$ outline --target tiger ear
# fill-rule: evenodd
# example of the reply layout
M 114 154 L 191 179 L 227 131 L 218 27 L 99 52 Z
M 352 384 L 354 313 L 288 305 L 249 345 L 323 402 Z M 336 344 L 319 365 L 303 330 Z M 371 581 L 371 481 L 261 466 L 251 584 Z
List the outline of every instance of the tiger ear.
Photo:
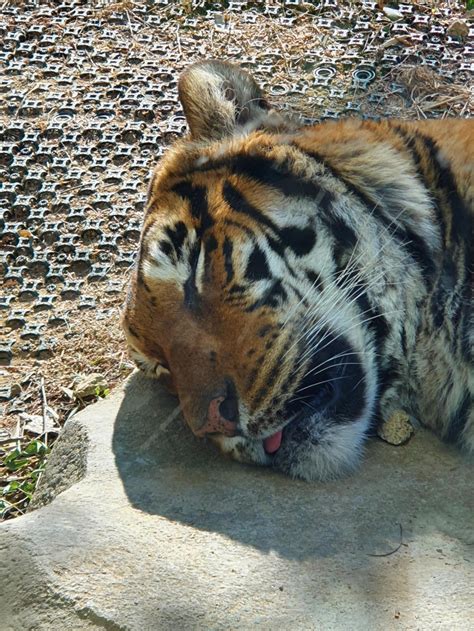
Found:
M 193 64 L 181 75 L 178 87 L 180 100 L 190 129 L 192 140 L 218 140 L 232 135 L 245 126 L 256 129 L 266 116 L 270 107 L 262 91 L 251 76 L 237 66 L 224 61 L 210 60 Z

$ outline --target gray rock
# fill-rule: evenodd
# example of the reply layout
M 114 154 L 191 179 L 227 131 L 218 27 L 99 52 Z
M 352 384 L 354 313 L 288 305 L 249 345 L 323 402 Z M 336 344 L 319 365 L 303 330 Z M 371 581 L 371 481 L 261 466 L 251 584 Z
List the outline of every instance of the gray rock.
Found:
M 405 447 L 394 448 L 377 440 L 369 445 L 363 467 L 352 477 L 326 484 L 297 482 L 269 470 L 244 466 L 224 459 L 213 447 L 195 439 L 183 424 L 175 400 L 150 381 L 134 375 L 125 390 L 90 407 L 71 419 L 52 457 L 36 501 L 42 507 L 3 525 L 0 531 L 0 630 L 165 629 L 362 629 L 472 629 L 473 533 L 474 500 L 472 466 L 456 451 L 441 444 L 435 437 L 421 429 Z

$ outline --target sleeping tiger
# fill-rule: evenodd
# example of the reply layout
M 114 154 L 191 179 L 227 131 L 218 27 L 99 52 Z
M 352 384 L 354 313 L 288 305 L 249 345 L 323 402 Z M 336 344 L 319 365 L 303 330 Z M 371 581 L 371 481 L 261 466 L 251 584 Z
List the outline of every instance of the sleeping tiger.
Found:
M 232 64 L 207 60 L 189 67 L 179 79 L 179 95 L 191 134 L 170 149 L 152 175 L 138 258 L 123 314 L 123 324 L 132 357 L 143 371 L 162 380 L 178 397 L 185 420 L 197 437 L 208 436 L 236 460 L 270 466 L 291 476 L 311 480 L 328 480 L 352 471 L 359 463 L 365 441 L 377 425 L 402 410 L 446 439 L 474 452 L 474 350 L 473 291 L 474 122 L 467 120 L 414 121 L 386 120 L 378 122 L 348 119 L 299 128 L 272 108 L 251 76 Z

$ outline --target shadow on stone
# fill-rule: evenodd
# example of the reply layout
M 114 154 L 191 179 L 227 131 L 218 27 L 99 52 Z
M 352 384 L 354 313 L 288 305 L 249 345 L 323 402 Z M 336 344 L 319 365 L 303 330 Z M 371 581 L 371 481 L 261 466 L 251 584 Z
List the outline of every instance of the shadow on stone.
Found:
M 37 509 L 48 504 L 53 501 L 55 497 L 83 479 L 86 474 L 87 464 L 87 454 L 89 446 L 89 439 L 86 429 L 73 423 L 66 423 L 49 457 L 46 469 L 40 480 L 28 509 L 29 511 Z
M 218 533 L 266 553 L 273 551 L 285 558 L 298 560 L 355 554 L 361 567 L 373 562 L 373 556 L 390 553 L 399 545 L 401 524 L 403 544 L 434 531 L 456 539 L 462 546 L 474 536 L 467 515 L 473 510 L 472 471 L 456 451 L 441 444 L 435 436 L 421 430 L 408 445 L 397 448 L 375 441 L 369 445 L 365 460 L 359 472 L 349 478 L 325 484 L 296 481 L 268 469 L 241 465 L 225 458 L 211 445 L 194 438 L 179 414 L 177 401 L 154 383 L 135 374 L 130 380 L 116 418 L 112 445 L 117 468 L 128 498 L 134 508 L 205 531 Z

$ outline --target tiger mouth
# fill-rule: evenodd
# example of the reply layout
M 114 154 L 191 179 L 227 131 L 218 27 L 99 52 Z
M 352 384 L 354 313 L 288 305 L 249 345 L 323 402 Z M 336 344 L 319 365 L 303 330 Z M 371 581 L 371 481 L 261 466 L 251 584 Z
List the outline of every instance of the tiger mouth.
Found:
M 268 437 L 263 440 L 263 445 L 265 452 L 269 455 L 276 453 L 279 449 L 281 445 L 283 434 L 283 430 L 279 430 L 279 431 Z
M 300 409 L 296 409 L 295 402 L 287 404 L 286 411 L 291 417 L 285 425 L 278 431 L 263 439 L 263 446 L 267 455 L 274 455 L 281 447 L 285 435 L 289 430 L 292 424 L 298 422 L 322 412 L 329 407 L 335 400 L 337 396 L 336 386 L 330 379 L 326 382 L 308 389 L 304 397 L 300 397 Z
M 356 351 L 345 338 L 329 331 L 322 331 L 323 344 L 318 343 L 312 353 L 304 375 L 288 398 L 282 410 L 283 418 L 288 419 L 277 431 L 263 438 L 263 447 L 267 455 L 274 456 L 288 440 L 294 443 L 304 442 L 310 439 L 312 428 L 321 421 L 323 415 L 349 420 L 358 417 L 364 404 L 365 380 L 361 361 Z

